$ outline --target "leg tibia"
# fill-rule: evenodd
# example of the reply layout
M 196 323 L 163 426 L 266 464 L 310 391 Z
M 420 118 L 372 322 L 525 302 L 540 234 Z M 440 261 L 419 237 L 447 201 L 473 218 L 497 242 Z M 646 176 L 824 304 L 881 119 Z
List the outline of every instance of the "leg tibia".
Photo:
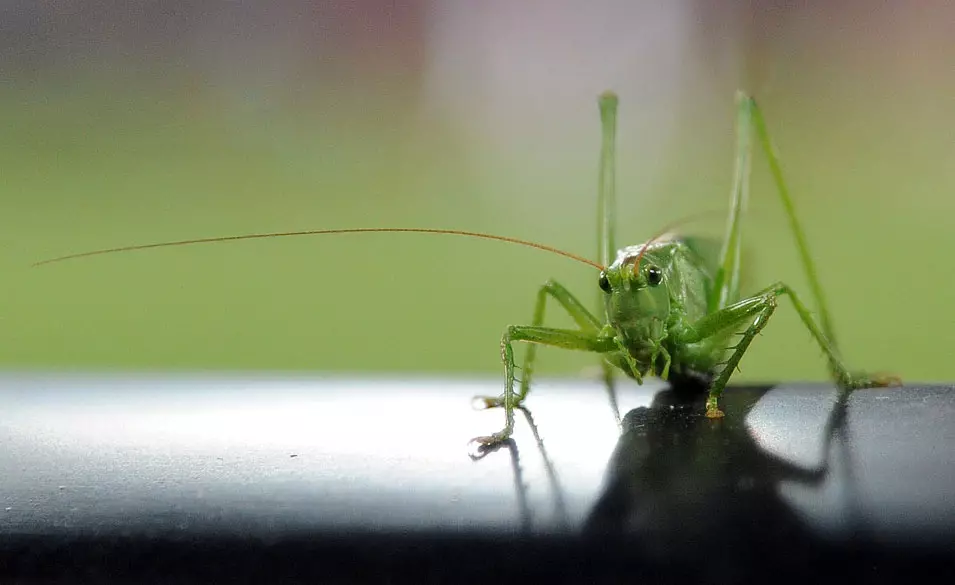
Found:
M 505 407 L 506 424 L 504 430 L 489 437 L 480 437 L 474 440 L 486 444 L 496 443 L 508 438 L 513 427 L 513 409 L 521 404 L 529 391 L 536 354 L 537 344 L 553 345 L 573 349 L 580 349 L 579 345 L 586 345 L 580 338 L 595 339 L 602 324 L 563 286 L 551 280 L 540 287 L 536 299 L 532 327 L 509 327 L 502 340 L 501 349 L 503 361 L 505 365 L 505 389 L 502 395 L 495 397 L 478 396 L 474 399 L 485 408 Z M 542 328 L 548 296 L 552 296 L 581 328 L 580 332 Z M 519 393 L 514 393 L 514 362 L 512 341 L 525 341 L 532 342 L 525 353 Z
M 548 295 L 553 297 L 574 321 L 582 331 L 589 332 L 599 331 L 602 325 L 595 316 L 590 313 L 577 298 L 572 295 L 567 289 L 555 281 L 549 279 L 538 291 L 533 318 L 532 326 L 539 327 L 543 325 L 547 299 Z M 536 355 L 537 345 L 531 344 L 525 353 L 522 370 L 519 400 L 523 400 L 529 391 Z
M 615 347 L 612 340 L 600 337 L 596 332 L 589 332 L 533 326 L 509 326 L 501 340 L 501 353 L 505 371 L 505 385 L 503 395 L 497 398 L 482 398 L 486 407 L 504 406 L 505 412 L 505 427 L 497 433 L 484 437 L 479 437 L 474 440 L 484 445 L 490 445 L 506 440 L 513 431 L 514 419 L 513 410 L 519 406 L 527 394 L 515 394 L 514 389 L 514 369 L 513 342 L 520 341 L 582 351 L 601 352 L 613 351 Z
M 722 369 L 714 380 L 710 389 L 706 404 L 706 416 L 710 418 L 721 418 L 723 414 L 718 407 L 718 400 L 726 386 L 733 372 L 738 366 L 740 360 L 755 336 L 763 329 L 776 308 L 776 300 L 774 295 L 764 295 L 757 304 L 753 305 L 752 310 L 757 314 L 752 323 L 743 333 L 737 345 L 733 348 L 733 352 L 723 365 Z
M 722 417 L 717 405 L 719 397 L 753 338 L 762 330 L 775 310 L 777 296 L 788 295 L 802 321 L 826 355 L 832 377 L 844 392 L 870 387 L 898 385 L 898 379 L 891 376 L 872 376 L 850 373 L 845 366 L 836 348 L 827 337 L 808 309 L 789 286 L 779 282 L 765 289 L 754 296 L 740 301 L 724 309 L 713 313 L 699 320 L 682 335 L 681 341 L 693 343 L 706 338 L 724 334 L 750 323 L 722 369 L 712 384 L 707 402 L 707 417 Z
M 843 392 L 866 388 L 894 386 L 900 385 L 901 381 L 897 377 L 889 375 L 878 375 L 874 376 L 859 372 L 853 373 L 848 370 L 843 361 L 834 342 L 826 335 L 824 326 L 820 326 L 800 299 L 791 288 L 782 283 L 777 283 L 768 289 L 778 296 L 784 294 L 789 297 L 801 319 L 825 353 L 829 364 L 830 374 Z

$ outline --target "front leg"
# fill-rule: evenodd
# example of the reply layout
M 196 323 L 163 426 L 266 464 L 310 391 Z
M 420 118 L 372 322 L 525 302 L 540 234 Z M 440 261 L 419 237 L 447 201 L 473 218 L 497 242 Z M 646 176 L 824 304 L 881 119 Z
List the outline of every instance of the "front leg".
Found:
M 621 368 L 625 365 L 629 369 L 632 376 L 641 386 L 643 382 L 643 376 L 639 365 L 634 358 L 625 342 L 611 325 L 607 324 L 603 330 L 604 335 L 611 336 L 615 347 L 622 360 Z
M 672 361 L 669 351 L 664 347 L 663 343 L 667 335 L 664 325 L 661 321 L 655 320 L 652 326 L 651 334 L 653 338 L 653 347 L 650 358 L 651 373 L 655 373 L 659 372 L 659 377 L 664 381 L 668 380 L 669 371 Z M 663 357 L 664 361 L 662 368 L 658 370 L 656 366 L 659 357 Z
M 603 353 L 614 351 L 616 346 L 612 338 L 603 337 L 594 332 L 589 332 L 533 326 L 508 326 L 501 342 L 501 353 L 505 371 L 505 384 L 503 396 L 495 399 L 484 399 L 491 406 L 503 406 L 505 410 L 505 427 L 500 431 L 488 436 L 478 437 L 472 440 L 487 447 L 501 442 L 509 438 L 513 431 L 514 421 L 514 409 L 519 407 L 525 396 L 514 393 L 514 369 L 513 342 L 521 341 L 573 350 Z
M 547 297 L 552 296 L 580 328 L 581 332 L 595 333 L 601 330 L 601 323 L 564 287 L 556 281 L 548 280 L 538 291 L 532 323 L 532 327 L 542 327 L 544 319 Z M 516 401 L 515 406 L 519 405 L 528 394 L 536 356 L 536 345 L 532 344 L 525 353 L 522 371 L 520 391 Z M 485 408 L 499 407 L 504 405 L 504 395 L 494 397 L 476 397 L 478 401 L 482 402 Z
M 651 363 L 656 372 L 656 363 L 658 358 L 662 357 L 664 361 L 663 366 L 659 371 L 659 377 L 664 381 L 668 380 L 670 365 L 671 367 L 672 360 L 671 356 L 667 349 L 662 344 L 662 342 L 658 342 L 651 355 Z

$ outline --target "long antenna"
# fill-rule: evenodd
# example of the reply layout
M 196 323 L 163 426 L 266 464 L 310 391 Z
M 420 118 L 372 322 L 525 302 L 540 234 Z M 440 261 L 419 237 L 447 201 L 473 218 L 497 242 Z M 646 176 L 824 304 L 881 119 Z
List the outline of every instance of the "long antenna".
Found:
M 493 240 L 521 245 L 553 253 L 591 266 L 604 271 L 604 266 L 578 255 L 549 246 L 516 238 L 476 232 L 445 229 L 417 228 L 346 228 L 340 229 L 308 230 L 304 231 L 265 233 L 205 238 L 137 245 L 83 252 L 40 261 L 33 264 L 34 267 L 57 262 L 91 256 L 155 248 L 242 240 L 313 235 L 358 233 L 410 233 L 455 235 Z

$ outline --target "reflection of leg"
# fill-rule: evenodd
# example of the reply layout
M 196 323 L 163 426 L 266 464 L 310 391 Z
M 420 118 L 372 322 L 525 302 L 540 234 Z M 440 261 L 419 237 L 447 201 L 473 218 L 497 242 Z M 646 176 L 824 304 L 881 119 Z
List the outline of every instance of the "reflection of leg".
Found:
M 621 418 L 619 409 L 613 370 L 613 366 L 605 360 L 601 358 L 601 364 L 604 384 L 605 388 L 615 420 L 619 428 L 621 425 Z
M 528 502 L 527 489 L 523 476 L 518 447 L 515 441 L 510 438 L 491 445 L 482 445 L 469 455 L 474 462 L 482 459 L 489 454 L 497 451 L 502 448 L 506 448 L 509 452 L 519 513 L 523 532 L 529 534 L 532 528 L 532 516 Z
M 847 425 L 847 401 L 845 395 L 837 395 L 834 407 L 830 413 L 824 428 L 824 439 L 822 449 L 823 460 L 821 466 L 814 468 L 805 468 L 776 457 L 772 457 L 768 460 L 769 466 L 768 470 L 772 475 L 780 480 L 792 481 L 807 486 L 817 486 L 827 479 L 831 466 L 831 455 L 835 444 L 842 445 L 842 465 L 848 465 L 849 457 L 849 439 Z M 850 479 L 847 475 L 845 479 L 847 487 Z
M 536 424 L 529 409 L 523 406 L 519 407 L 531 430 L 536 444 L 544 462 L 545 468 L 553 493 L 555 509 L 555 513 L 560 526 L 563 528 L 569 525 L 569 518 L 562 490 L 558 480 L 556 471 L 548 455 Z
M 527 487 L 523 479 L 523 472 L 520 463 L 518 446 L 512 437 L 501 441 L 487 445 L 478 445 L 477 449 L 469 455 L 475 461 L 482 459 L 489 454 L 505 448 L 509 451 L 520 513 L 524 530 L 531 530 L 531 517 L 527 494 Z M 558 480 L 556 471 L 548 455 L 536 424 L 529 409 L 523 406 L 517 406 L 524 416 L 529 426 L 538 449 L 542 457 L 553 494 L 556 518 L 561 527 L 569 526 L 569 518 L 562 489 Z

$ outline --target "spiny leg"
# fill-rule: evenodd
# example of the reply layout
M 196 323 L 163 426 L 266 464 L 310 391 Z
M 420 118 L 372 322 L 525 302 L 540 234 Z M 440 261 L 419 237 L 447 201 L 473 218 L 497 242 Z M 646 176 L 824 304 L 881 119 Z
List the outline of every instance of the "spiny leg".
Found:
M 786 214 L 810 287 L 820 318 L 822 331 L 833 347 L 837 346 L 829 311 L 816 270 L 814 262 L 810 254 L 807 241 L 796 214 L 794 205 L 787 185 L 783 178 L 781 163 L 769 136 L 766 124 L 761 110 L 752 97 L 738 93 L 737 99 L 742 117 L 751 118 L 762 149 L 767 159 L 771 173 Z M 744 112 L 749 113 L 744 117 Z
M 601 327 L 599 320 L 585 308 L 576 297 L 556 281 L 549 280 L 538 290 L 533 319 L 531 327 L 540 328 L 544 321 L 547 297 L 552 296 L 571 317 L 581 329 L 580 333 L 585 333 L 598 338 Z M 532 343 L 525 352 L 519 391 L 517 395 L 513 395 L 513 356 L 508 360 L 504 352 L 502 339 L 502 357 L 505 363 L 505 392 L 499 397 L 476 397 L 487 408 L 505 406 L 507 424 L 505 430 L 509 436 L 513 422 L 513 408 L 520 406 L 529 392 L 533 370 L 536 359 L 537 343 Z M 476 439 L 487 444 L 484 439 L 491 439 L 495 443 L 495 436 Z M 616 408 L 615 396 L 611 395 L 612 406 Z M 615 416 L 619 416 L 619 410 L 615 408 Z
M 754 129 L 762 150 L 766 156 L 772 177 L 789 222 L 820 318 L 821 327 L 813 326 L 817 340 L 821 337 L 827 340 L 833 354 L 839 353 L 830 315 L 816 270 L 787 185 L 783 177 L 780 160 L 772 144 L 762 112 L 753 98 L 739 91 L 736 96 L 737 106 L 737 152 L 729 221 L 713 289 L 708 304 L 710 313 L 727 307 L 738 298 L 742 215 L 748 197 L 750 164 L 750 139 Z M 902 384 L 898 377 L 885 375 L 871 377 L 861 374 L 853 376 L 847 375 L 844 367 L 839 369 L 832 366 L 833 362 L 830 358 L 831 374 L 845 391 L 867 387 Z M 800 302 L 804 323 L 809 313 Z
M 552 296 L 571 317 L 583 332 L 597 333 L 601 327 L 601 323 L 564 287 L 556 281 L 549 280 L 538 289 L 532 324 L 533 328 L 542 326 L 544 321 L 547 297 Z M 533 344 L 526 349 L 522 371 L 520 390 L 516 398 L 515 406 L 520 405 L 529 392 L 531 378 L 536 357 L 537 346 Z M 485 408 L 490 408 L 503 406 L 505 397 L 503 395 L 496 397 L 476 397 L 479 401 L 483 402 Z
M 832 375 L 844 394 L 855 389 L 896 385 L 899 380 L 890 376 L 871 376 L 850 373 L 845 366 L 837 349 L 826 336 L 810 312 L 791 288 L 780 281 L 752 297 L 743 300 L 702 318 L 681 336 L 681 342 L 693 343 L 734 330 L 745 324 L 750 319 L 754 319 L 743 333 L 733 352 L 712 384 L 707 401 L 707 417 L 718 418 L 724 416 L 718 407 L 718 400 L 729 379 L 752 340 L 763 328 L 776 307 L 776 298 L 781 295 L 788 295 L 799 316 L 826 355 Z
M 544 321 L 546 300 L 548 295 L 552 296 L 571 317 L 582 332 L 596 334 L 602 328 L 602 323 L 591 313 L 584 306 L 577 298 L 558 282 L 550 280 L 539 289 L 532 326 L 542 326 Z M 537 344 L 532 344 L 527 349 L 523 361 L 520 391 L 518 397 L 519 402 L 523 401 L 529 392 L 531 379 L 536 358 Z
M 489 436 L 477 437 L 473 441 L 488 446 L 504 441 L 512 434 L 514 423 L 514 410 L 521 404 L 514 392 L 514 371 L 513 342 L 520 341 L 574 350 L 604 353 L 616 349 L 612 339 L 601 337 L 596 331 L 581 331 L 549 328 L 536 326 L 509 326 L 502 339 L 501 346 L 502 359 L 505 367 L 505 388 L 499 404 L 505 408 L 505 427 L 500 431 Z
M 740 94 L 739 99 L 742 108 L 748 109 L 752 114 L 753 124 L 761 147 L 766 156 L 776 189 L 783 203 L 802 263 L 818 310 L 822 328 L 822 333 L 832 346 L 833 352 L 837 351 L 838 346 L 829 311 L 816 270 L 816 266 L 809 254 L 809 246 L 806 242 L 806 236 L 799 224 L 792 198 L 783 176 L 782 164 L 770 138 L 762 111 L 753 98 Z M 831 368 L 831 373 L 840 383 L 840 387 L 846 391 L 877 387 L 894 386 L 902 386 L 902 380 L 897 376 L 886 374 L 871 375 L 860 373 L 849 375 L 844 367 Z M 809 313 L 803 306 L 802 313 L 805 322 Z
M 742 107 L 750 109 L 757 137 L 768 162 L 773 179 L 785 209 L 790 225 L 820 318 L 822 333 L 829 342 L 834 350 L 838 347 L 830 315 L 812 257 L 810 255 L 806 238 L 796 215 L 792 199 L 783 176 L 780 160 L 772 143 L 763 114 L 753 98 L 741 94 L 738 98 Z M 831 369 L 832 376 L 842 380 L 841 386 L 845 391 L 872 387 L 900 386 L 902 382 L 899 377 L 888 374 L 867 375 L 859 373 L 849 376 L 843 367 L 841 370 Z M 804 306 L 802 310 L 804 315 L 809 315 Z
M 755 336 L 763 329 L 776 308 L 776 300 L 775 295 L 765 295 L 741 301 L 710 316 L 718 316 L 737 324 L 755 316 L 751 324 L 743 333 L 733 352 L 723 365 L 722 369 L 711 385 L 706 403 L 706 417 L 711 418 L 720 418 L 725 415 L 718 407 L 718 400 L 744 353 Z M 707 330 L 706 323 L 699 329 L 704 335 Z M 715 326 L 719 328 L 715 333 L 725 331 L 725 327 Z

